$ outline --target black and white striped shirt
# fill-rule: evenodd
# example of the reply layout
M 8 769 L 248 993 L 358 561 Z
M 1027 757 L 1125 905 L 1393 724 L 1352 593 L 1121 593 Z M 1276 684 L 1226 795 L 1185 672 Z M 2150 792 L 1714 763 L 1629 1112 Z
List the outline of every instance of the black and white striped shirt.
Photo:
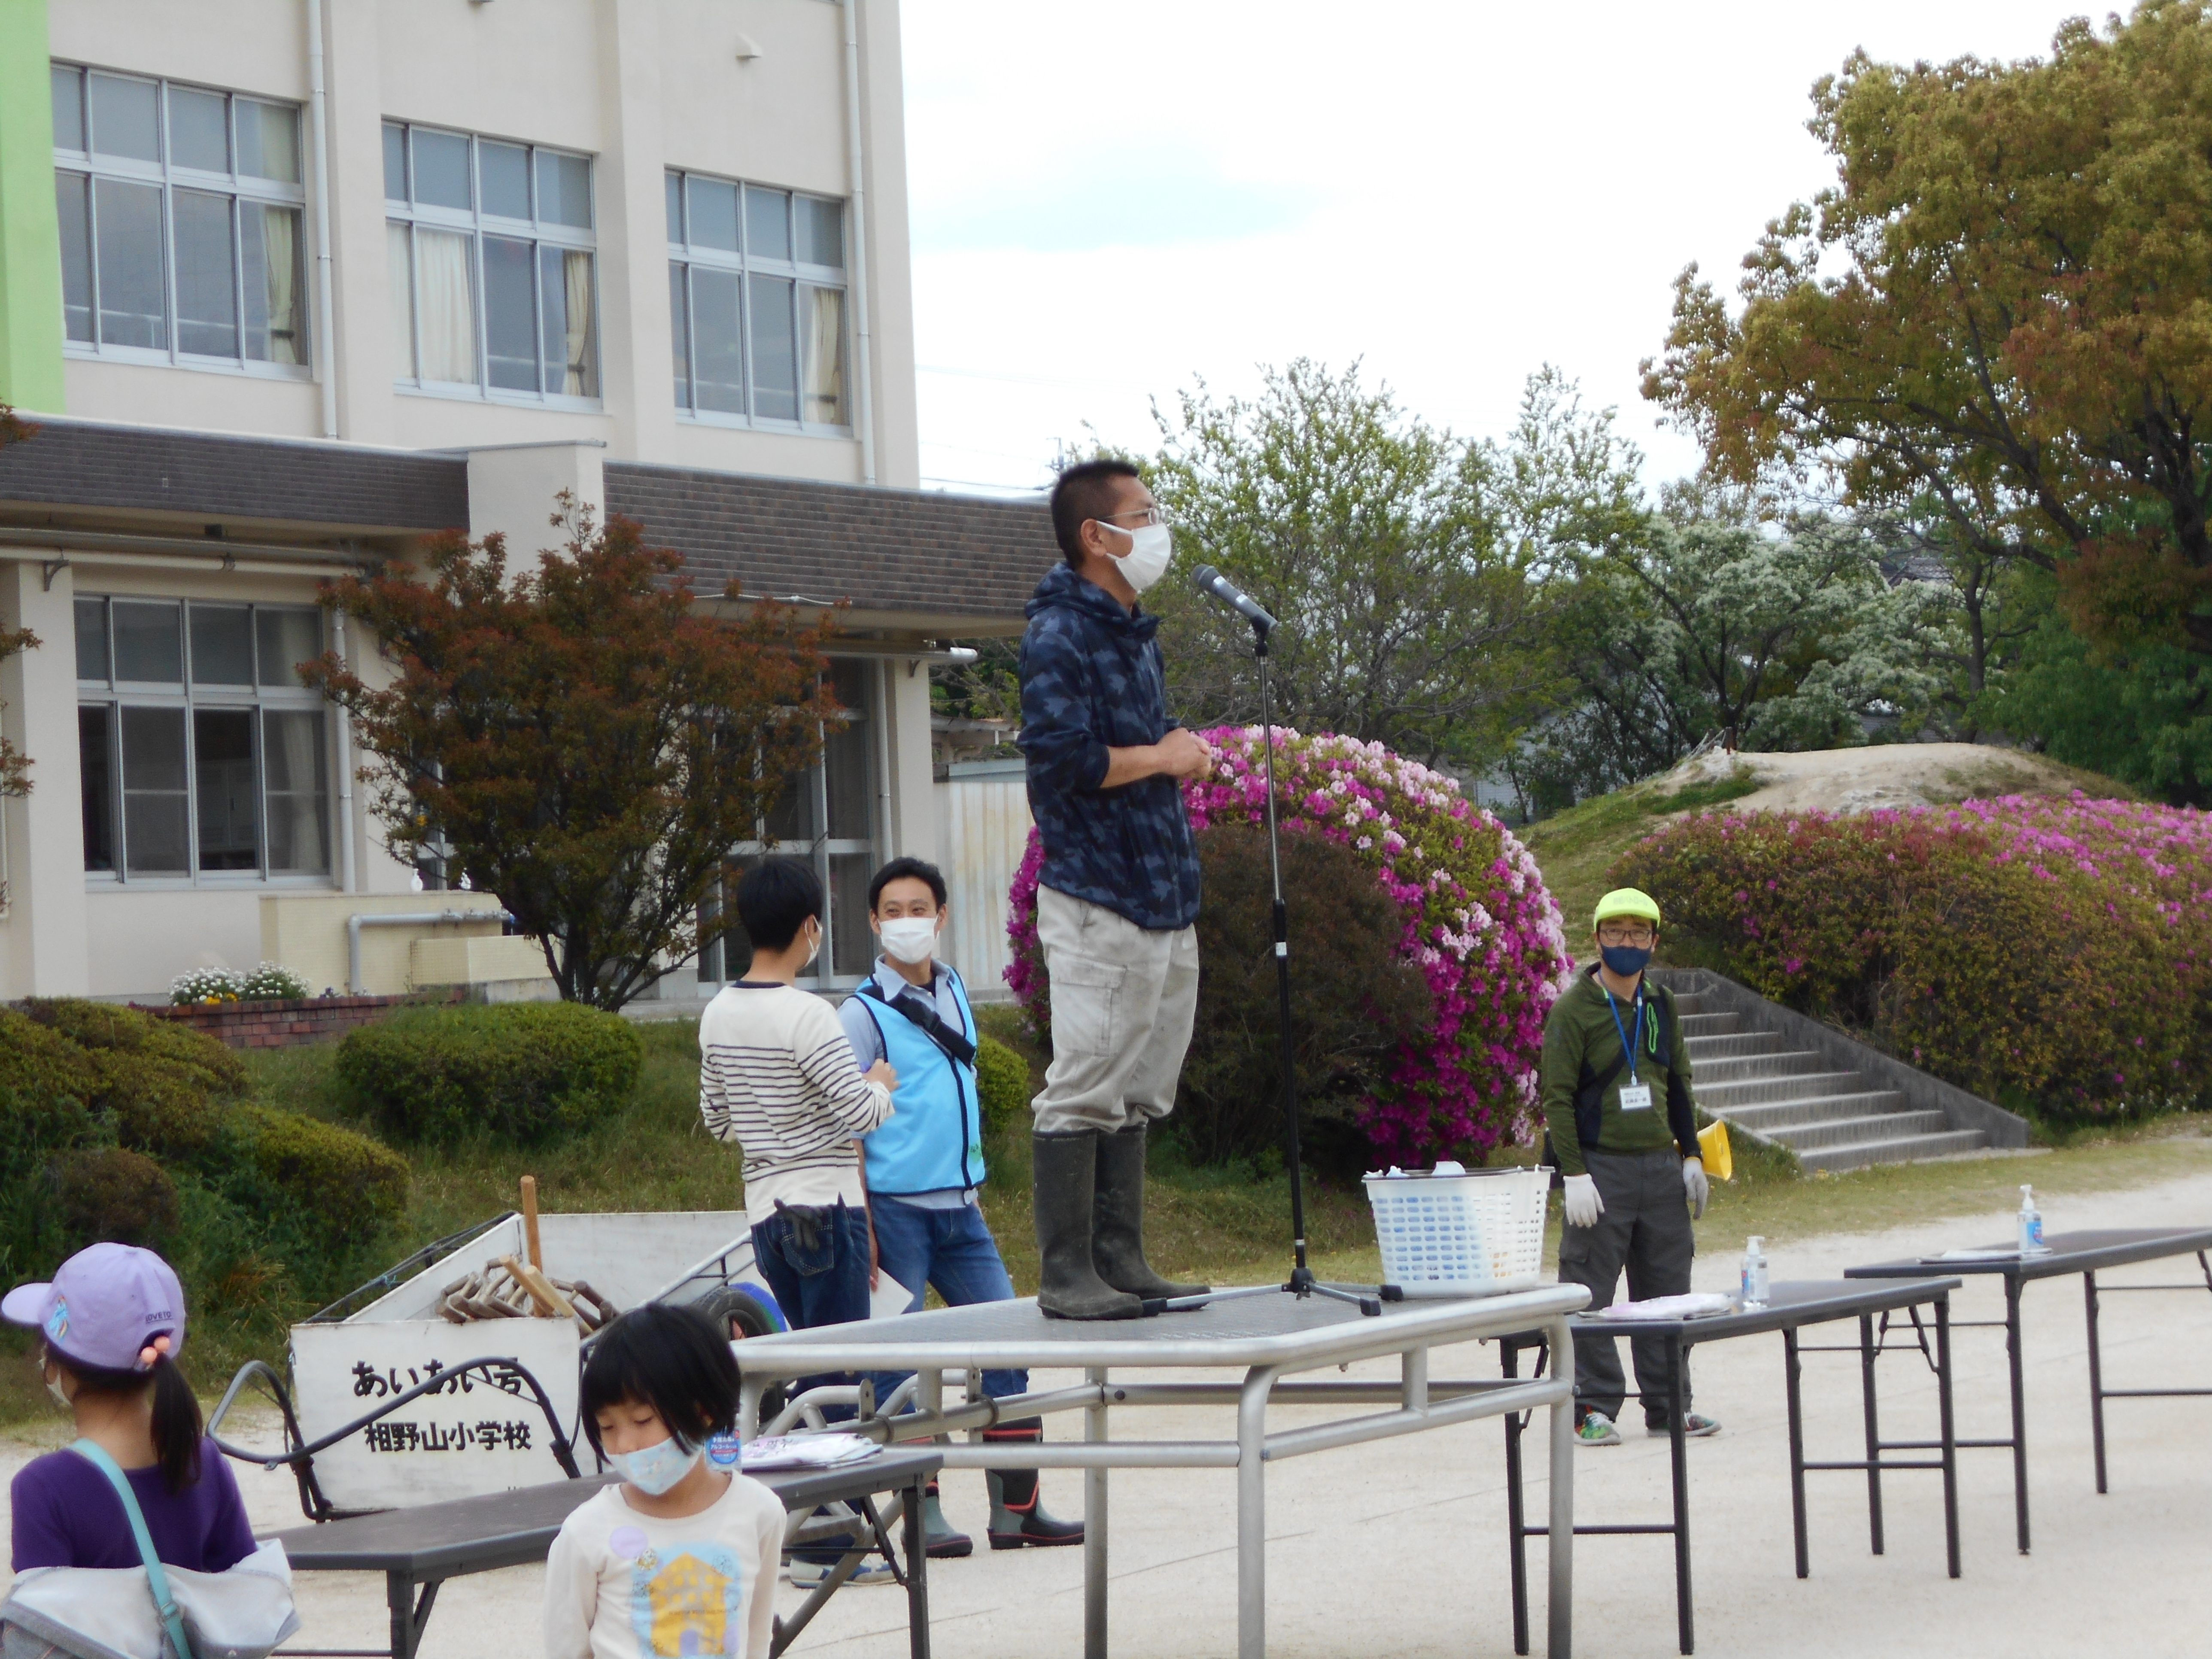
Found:
M 740 981 L 726 988 L 710 1002 L 701 1020 L 701 1115 L 706 1127 L 718 1140 L 739 1142 L 744 1151 L 744 1207 L 755 1221 L 767 1218 L 778 1200 L 791 1205 L 864 1205 L 866 1194 L 853 1139 L 878 1127 L 892 1112 L 890 1091 L 864 1079 L 836 1015 L 824 1000 L 789 986 Z

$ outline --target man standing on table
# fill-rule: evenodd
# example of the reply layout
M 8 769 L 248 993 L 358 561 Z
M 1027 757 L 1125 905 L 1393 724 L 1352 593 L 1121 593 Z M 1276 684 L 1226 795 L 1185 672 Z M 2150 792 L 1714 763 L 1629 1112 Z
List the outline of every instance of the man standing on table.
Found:
M 873 1260 L 872 1291 L 885 1274 L 912 1292 L 905 1312 L 919 1312 L 932 1285 L 949 1308 L 1013 1299 L 1015 1291 L 977 1199 L 986 1176 L 976 1059 L 980 1035 L 961 975 L 939 960 L 948 890 L 937 866 L 903 856 L 879 868 L 869 886 L 870 921 L 884 949 L 871 976 L 841 1006 L 838 1017 L 862 1068 L 886 1060 L 897 1073 L 891 1117 L 862 1139 Z M 1080 1544 L 1084 1523 L 1057 1521 L 1042 1509 L 1036 1469 L 987 1470 L 991 1507 L 988 1534 L 993 1550 Z M 927 1553 L 933 1557 L 966 1557 L 973 1541 L 946 1522 L 934 1480 L 924 1504 Z M 1006 1419 L 982 1431 L 986 1444 L 1036 1443 L 1044 1438 L 1041 1416 Z M 1030 1386 L 1026 1370 L 993 1367 L 983 1371 L 982 1390 L 994 1401 L 1022 1395 Z M 878 1404 L 887 1400 L 909 1372 L 871 1372 Z
M 1540 1097 L 1547 1128 L 1547 1159 L 1565 1178 L 1565 1224 L 1559 1253 L 1559 1278 L 1588 1287 L 1591 1313 L 1611 1304 L 1625 1267 L 1632 1301 L 1688 1292 L 1694 1248 L 1692 1220 L 1703 1216 L 1710 1193 L 1697 1137 L 1690 1063 L 1671 992 L 1647 982 L 1644 971 L 1657 942 L 1661 914 L 1656 902 L 1639 890 L 1621 888 L 1600 899 L 1592 919 L 1600 957 L 1554 1004 L 1547 1020 L 1540 1068 Z M 1626 1392 L 1615 1337 L 1577 1335 L 1577 1439 L 1590 1447 L 1621 1443 L 1616 1424 Z M 1632 1339 L 1637 1376 L 1648 1434 L 1668 1433 L 1669 1363 L 1665 1341 L 1653 1334 Z M 1704 1437 L 1717 1431 L 1717 1421 L 1690 1413 L 1687 1374 L 1680 1380 L 1686 1434 Z
M 1145 1300 L 1200 1293 L 1206 1287 L 1170 1283 L 1149 1268 L 1142 1248 L 1145 1151 L 1148 1123 L 1170 1113 L 1194 1022 L 1199 968 L 1194 928 L 1200 875 L 1179 781 L 1204 774 L 1212 762 L 1209 746 L 1167 715 L 1157 616 L 1142 612 L 1138 595 L 1164 575 L 1172 550 L 1168 526 L 1134 466 L 1102 459 L 1067 467 L 1050 496 L 1054 537 L 1066 561 L 1042 578 L 1029 604 L 1019 660 L 1028 799 L 1044 846 L 1036 920 L 1049 982 L 1053 1055 L 1043 1091 L 1033 1102 L 1035 1212 L 1042 1262 L 1038 1305 L 1050 1317 L 1106 1320 L 1139 1316 Z

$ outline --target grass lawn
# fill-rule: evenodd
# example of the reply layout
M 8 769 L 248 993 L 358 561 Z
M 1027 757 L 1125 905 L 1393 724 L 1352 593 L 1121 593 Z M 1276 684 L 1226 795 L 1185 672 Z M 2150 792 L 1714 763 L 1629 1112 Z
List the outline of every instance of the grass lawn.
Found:
M 1632 845 L 1656 830 L 1664 815 L 1719 805 L 1753 793 L 1761 785 L 1748 767 L 1738 766 L 1729 778 L 1669 790 L 1661 781 L 1647 781 L 1589 800 L 1516 831 L 1540 863 L 1547 887 L 1560 907 L 1571 945 L 1578 950 L 1586 948 L 1591 914 L 1598 899 L 1611 887 L 1605 872 Z

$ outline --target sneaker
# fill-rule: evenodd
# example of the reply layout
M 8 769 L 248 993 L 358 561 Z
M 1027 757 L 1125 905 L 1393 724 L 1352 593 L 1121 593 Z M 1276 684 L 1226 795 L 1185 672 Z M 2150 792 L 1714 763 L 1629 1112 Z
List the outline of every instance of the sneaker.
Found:
M 819 1587 L 830 1575 L 837 1564 L 831 1562 L 794 1560 L 788 1565 L 787 1577 L 790 1584 L 800 1589 L 811 1589 Z M 890 1564 L 878 1557 L 871 1557 L 861 1564 L 846 1581 L 847 1585 L 890 1584 L 898 1581 Z
M 1592 1411 L 1585 1414 L 1577 1431 L 1577 1437 L 1581 1444 L 1591 1447 L 1622 1444 L 1621 1437 L 1613 1421 L 1602 1412 Z
M 1721 1426 L 1717 1420 L 1692 1412 L 1685 1419 L 1685 1437 L 1705 1437 L 1717 1434 Z M 1668 1428 L 1663 1422 L 1656 1425 L 1647 1424 L 1647 1435 L 1651 1437 L 1666 1437 L 1668 1434 Z

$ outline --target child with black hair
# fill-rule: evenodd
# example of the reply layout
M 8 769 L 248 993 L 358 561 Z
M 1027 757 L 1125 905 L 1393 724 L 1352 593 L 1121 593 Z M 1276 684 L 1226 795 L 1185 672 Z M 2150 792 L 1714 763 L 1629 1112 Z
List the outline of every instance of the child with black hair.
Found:
M 725 1659 L 769 1659 L 774 1596 L 785 1524 L 785 1509 L 769 1488 L 734 1470 L 716 1469 L 704 1456 L 709 1437 L 733 1432 L 741 1380 L 728 1340 L 696 1310 L 651 1303 L 619 1316 L 600 1335 L 581 1375 L 582 1425 L 593 1448 L 623 1477 L 570 1513 L 548 1558 L 544 1630 L 547 1659 L 650 1659 L 661 1655 L 723 1656 Z
M 222 1573 L 255 1553 L 256 1546 L 234 1478 L 219 1451 L 204 1437 L 198 1401 L 174 1362 L 185 1339 L 184 1296 L 176 1273 L 154 1251 L 104 1242 L 70 1257 L 49 1282 L 18 1285 L 0 1302 L 0 1317 L 40 1332 L 40 1370 L 48 1393 L 73 1417 L 79 1443 L 33 1460 L 11 1483 L 12 1562 L 15 1572 L 45 1567 L 131 1569 L 143 1565 L 131 1521 L 108 1469 L 118 1470 L 142 1515 L 160 1563 L 195 1571 Z

